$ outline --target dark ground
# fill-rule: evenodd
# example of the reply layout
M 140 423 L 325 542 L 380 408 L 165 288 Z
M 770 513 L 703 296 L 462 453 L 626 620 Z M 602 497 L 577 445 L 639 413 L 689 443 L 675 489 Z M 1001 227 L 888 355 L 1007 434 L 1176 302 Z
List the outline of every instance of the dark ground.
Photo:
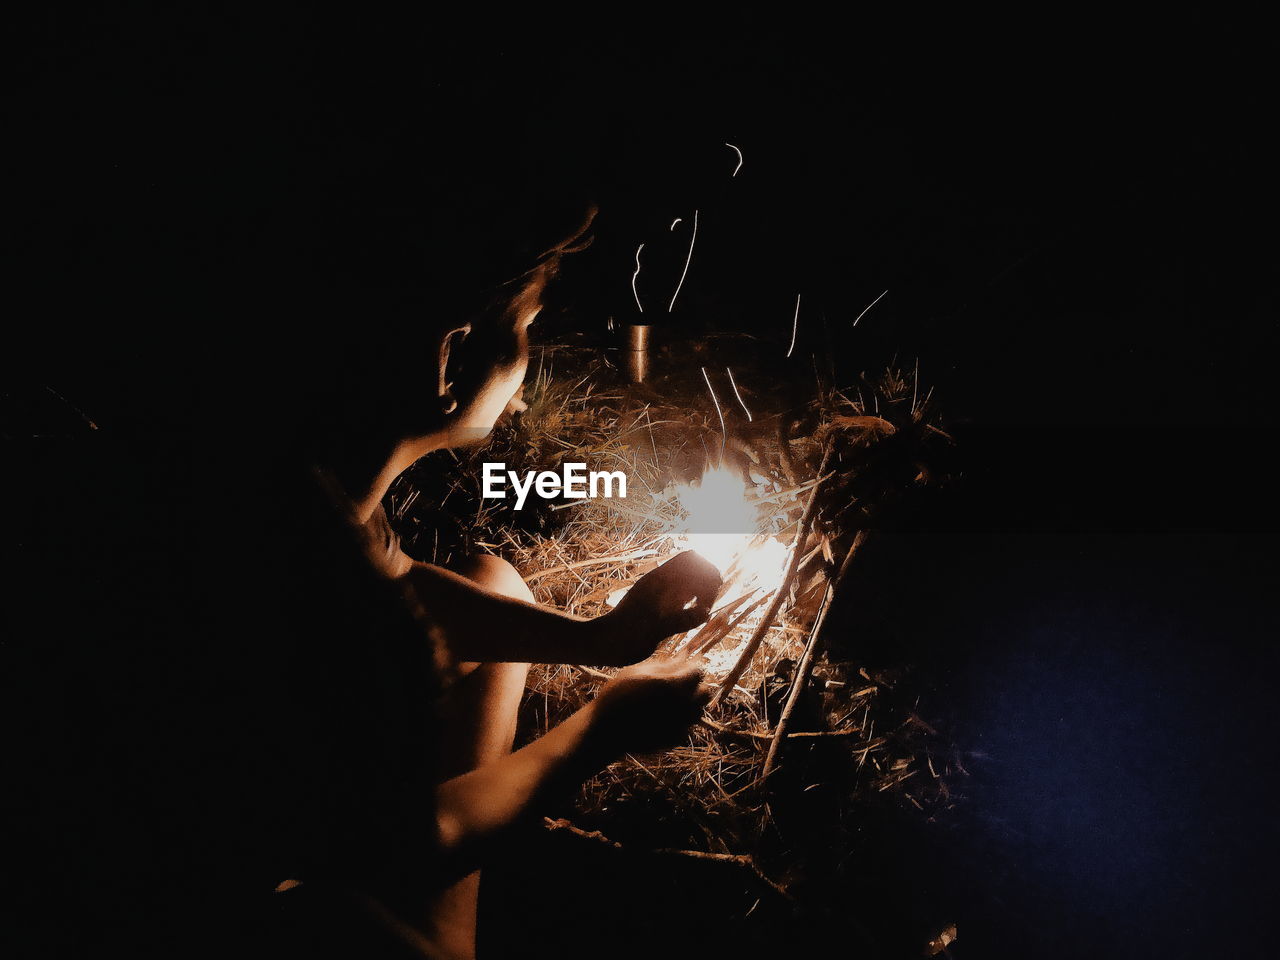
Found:
M 954 423 L 966 477 L 880 541 L 831 630 L 866 662 L 914 660 L 928 679 L 922 710 L 979 757 L 955 815 L 933 822 L 884 810 L 869 813 L 855 861 L 840 884 L 793 911 L 759 895 L 734 874 L 620 854 L 568 838 L 537 836 L 488 881 L 486 944 L 496 956 L 540 945 L 562 956 L 691 952 L 693 945 L 731 944 L 739 955 L 772 955 L 834 940 L 852 955 L 902 956 L 920 929 L 956 922 L 955 956 L 1234 956 L 1269 944 L 1276 836 L 1272 813 L 1276 625 L 1272 457 L 1276 446 L 1273 179 L 1264 155 L 1271 109 L 1260 25 L 1203 20 L 1173 24 L 868 23 L 838 38 L 822 23 L 754 24 L 719 33 L 539 47 L 500 39 L 447 53 L 427 25 L 432 73 L 481 96 L 498 124 L 526 122 L 542 140 L 572 144 L 558 175 L 591 183 L 602 210 L 597 248 L 566 269 L 562 300 L 600 338 L 608 316 L 630 318 L 634 244 L 649 242 L 648 302 L 659 304 L 685 249 L 667 225 L 700 209 L 698 246 L 678 310 L 654 331 L 671 344 L 732 330 L 776 344 L 777 363 L 753 389 L 808 389 L 814 362 L 840 379 L 914 358 Z M 5 374 L 52 385 L 106 429 L 131 417 L 179 423 L 186 371 L 201 368 L 200 345 L 218 337 L 219 284 L 238 237 L 219 209 L 268 189 L 281 116 L 245 106 L 265 83 L 287 86 L 286 103 L 312 105 L 289 69 L 315 32 L 266 33 L 230 67 L 222 41 L 253 26 L 183 22 L 43 21 L 23 53 L 12 152 L 14 262 L 27 281 L 9 310 Z M 336 70 L 381 62 L 346 39 L 324 47 Z M 795 357 L 783 360 L 796 292 L 804 299 Z M 5 436 L 19 439 L 31 413 L 9 401 Z M 381 94 L 404 113 L 417 102 L 411 87 L 388 85 Z M 734 180 L 726 140 L 741 146 L 746 162 Z M 886 287 L 890 293 L 851 330 L 852 319 Z M 180 388 L 169 405 L 156 402 L 155 383 Z

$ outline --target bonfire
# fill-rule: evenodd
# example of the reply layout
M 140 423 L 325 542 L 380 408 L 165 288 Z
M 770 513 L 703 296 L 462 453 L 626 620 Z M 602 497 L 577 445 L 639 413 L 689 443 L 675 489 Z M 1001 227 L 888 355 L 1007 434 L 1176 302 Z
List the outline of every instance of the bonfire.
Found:
M 787 898 L 797 859 L 771 849 L 765 825 L 782 796 L 823 788 L 855 802 L 890 797 L 928 814 L 952 801 L 947 781 L 963 769 L 895 688 L 900 680 L 824 654 L 824 624 L 843 582 L 855 574 L 866 544 L 893 503 L 936 480 L 930 466 L 932 451 L 949 442 L 915 376 L 892 369 L 842 389 L 827 387 L 800 408 L 773 410 L 732 382 L 732 393 L 747 413 L 728 427 L 708 371 L 670 370 L 669 378 L 703 388 L 665 391 L 630 385 L 597 349 L 544 347 L 526 397 L 529 408 L 480 450 L 467 454 L 440 453 L 402 478 L 388 498 L 392 518 L 416 557 L 444 564 L 463 551 L 497 552 L 522 571 L 537 600 L 585 617 L 604 615 L 639 577 L 679 550 L 694 549 L 719 567 L 725 584 L 707 625 L 668 640 L 664 648 L 701 654 L 718 695 L 685 745 L 653 758 L 626 757 L 584 784 L 572 815 L 547 821 L 547 826 L 606 842 L 737 864 L 775 895 Z M 627 498 L 541 502 L 516 513 L 508 501 L 480 497 L 481 461 L 504 460 L 511 469 L 542 469 L 561 462 L 586 462 L 591 469 L 622 469 L 630 479 Z M 522 708 L 520 742 L 532 740 L 592 699 L 611 671 L 586 666 L 534 665 Z

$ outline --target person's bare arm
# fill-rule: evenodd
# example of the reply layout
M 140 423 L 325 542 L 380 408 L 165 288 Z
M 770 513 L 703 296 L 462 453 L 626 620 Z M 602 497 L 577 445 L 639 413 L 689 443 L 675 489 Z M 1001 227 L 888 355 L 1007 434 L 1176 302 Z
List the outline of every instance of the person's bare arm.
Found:
M 505 757 L 448 781 L 438 788 L 437 817 L 447 876 L 460 876 L 477 867 L 511 828 L 539 811 L 548 797 L 572 788 L 624 752 L 647 752 L 675 743 L 699 716 L 710 692 L 701 682 L 701 674 L 696 665 L 686 658 L 651 660 L 622 671 L 603 688 L 599 697 L 540 739 Z
M 633 663 L 649 655 L 663 639 L 704 622 L 721 584 L 714 567 L 696 554 L 684 552 L 640 579 L 612 612 L 590 621 L 552 608 L 493 593 L 462 576 L 428 563 L 410 563 L 403 574 L 442 630 L 452 654 L 460 661 L 565 663 L 616 666 Z
M 600 642 L 599 628 L 590 620 L 548 607 L 488 591 L 471 580 L 444 568 L 424 563 L 413 563 L 404 575 L 445 636 L 452 654 L 460 661 L 508 662 L 602 663 L 603 646 Z

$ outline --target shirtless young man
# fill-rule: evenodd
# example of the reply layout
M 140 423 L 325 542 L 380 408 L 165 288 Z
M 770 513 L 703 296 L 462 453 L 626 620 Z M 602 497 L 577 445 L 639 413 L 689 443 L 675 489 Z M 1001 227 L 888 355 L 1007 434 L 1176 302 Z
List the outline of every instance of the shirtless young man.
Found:
M 646 659 L 665 638 L 704 622 L 721 584 L 716 568 L 694 553 L 681 554 L 642 578 L 611 613 L 590 621 L 536 603 L 520 575 L 510 564 L 494 556 L 475 556 L 453 570 L 413 560 L 400 551 L 380 505 L 393 480 L 417 460 L 435 450 L 473 445 L 486 438 L 504 412 L 519 408 L 528 355 L 528 330 L 540 310 L 542 293 L 568 241 L 545 253 L 531 270 L 506 284 L 478 315 L 443 324 L 432 352 L 436 369 L 423 378 L 434 386 L 417 411 L 370 424 L 361 436 L 358 456 L 337 456 L 331 470 L 366 536 L 377 568 L 402 586 L 433 622 L 459 678 L 442 698 L 437 803 L 439 863 L 423 866 L 438 882 L 417 909 L 400 905 L 393 914 L 422 950 L 448 957 L 474 956 L 478 869 L 509 827 L 527 817 L 550 792 L 576 784 L 625 752 L 641 752 L 671 746 L 700 714 L 708 696 L 696 664 L 686 659 Z M 625 666 L 592 703 L 543 737 L 512 754 L 517 712 L 530 662 Z

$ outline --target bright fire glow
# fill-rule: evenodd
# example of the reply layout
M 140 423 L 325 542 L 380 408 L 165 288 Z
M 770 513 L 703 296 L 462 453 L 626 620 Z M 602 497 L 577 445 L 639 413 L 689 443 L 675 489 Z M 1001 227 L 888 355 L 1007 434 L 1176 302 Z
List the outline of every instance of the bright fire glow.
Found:
M 697 485 L 679 485 L 675 493 L 676 501 L 685 514 L 668 536 L 670 545 L 677 551 L 694 550 L 717 567 L 726 584 L 719 601 L 725 605 L 746 594 L 767 595 L 780 588 L 790 559 L 788 547 L 775 537 L 762 533 L 758 508 L 747 500 L 748 486 L 741 476 L 722 466 L 706 472 Z M 732 667 L 748 638 L 744 634 L 738 642 L 720 645 L 706 653 L 709 674 L 718 675 Z M 758 623 L 764 609 L 757 608 L 741 626 L 748 631 Z M 629 588 L 624 587 L 613 592 L 605 602 L 614 607 Z
M 714 564 L 725 577 L 733 576 L 737 592 L 758 588 L 776 589 L 783 579 L 788 559 L 788 548 L 772 536 L 761 536 L 756 533 L 760 524 L 757 508 L 747 501 L 747 488 L 742 478 L 726 468 L 717 467 L 704 474 L 699 485 L 681 485 L 676 492 L 677 501 L 687 515 L 672 533 L 672 541 L 678 549 L 692 549 Z

